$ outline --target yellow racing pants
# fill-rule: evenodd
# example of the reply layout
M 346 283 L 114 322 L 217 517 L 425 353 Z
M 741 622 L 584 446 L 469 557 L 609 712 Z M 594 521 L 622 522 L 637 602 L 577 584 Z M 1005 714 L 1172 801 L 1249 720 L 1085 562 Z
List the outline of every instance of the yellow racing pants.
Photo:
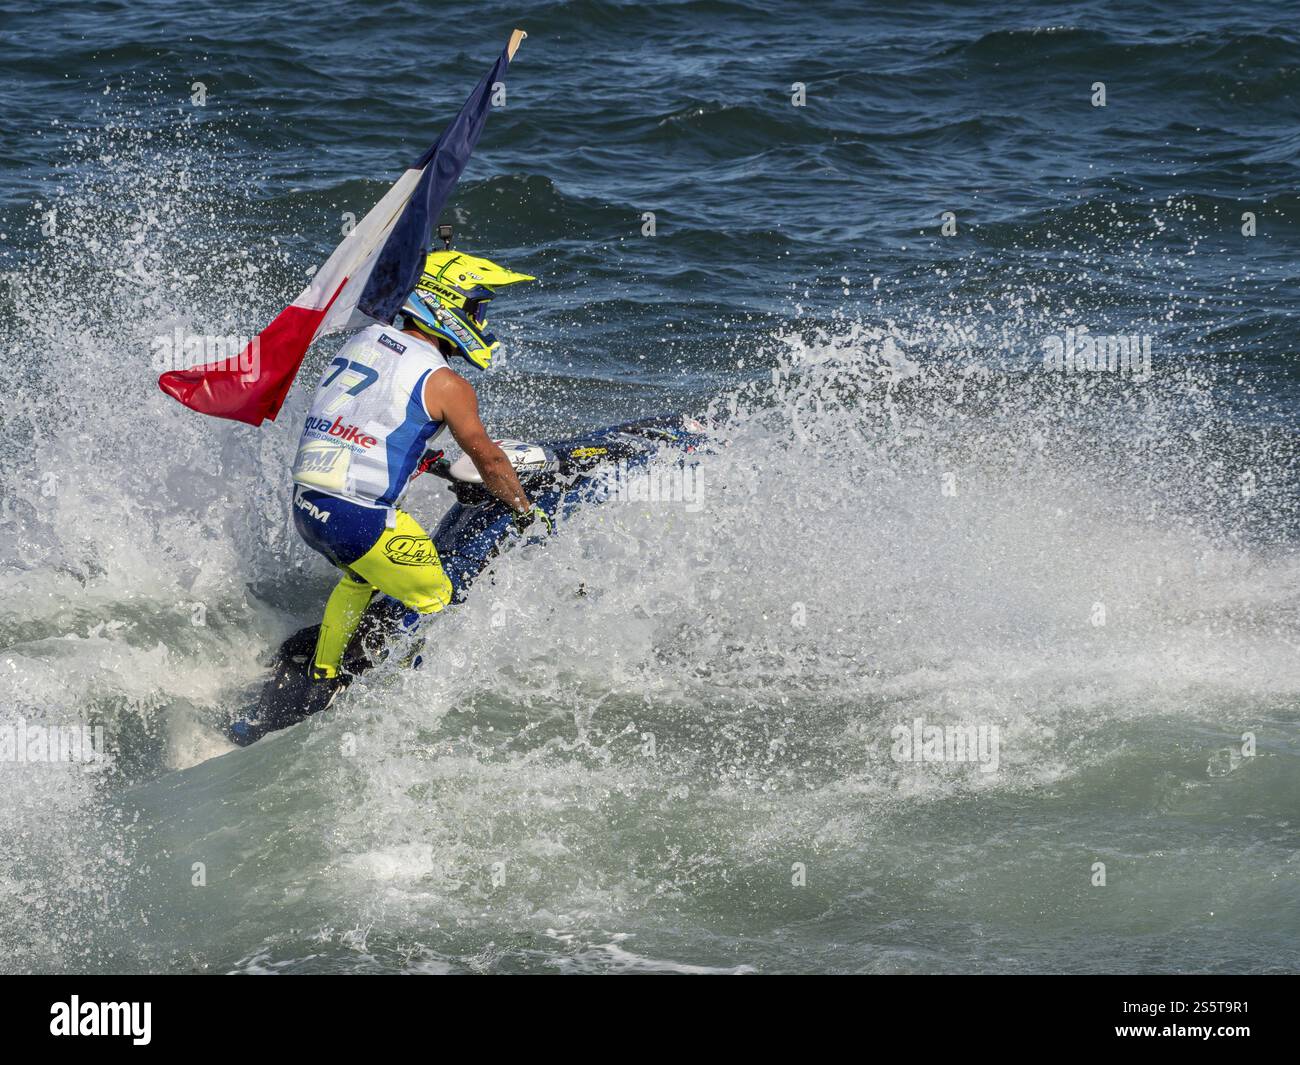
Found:
M 453 598 L 453 585 L 444 571 L 434 543 L 418 522 L 405 511 L 362 506 L 327 494 L 299 487 L 294 496 L 295 525 L 306 542 L 345 572 L 328 599 L 315 652 L 313 675 L 319 679 L 337 676 L 343 656 L 376 589 L 422 615 L 441 611 Z

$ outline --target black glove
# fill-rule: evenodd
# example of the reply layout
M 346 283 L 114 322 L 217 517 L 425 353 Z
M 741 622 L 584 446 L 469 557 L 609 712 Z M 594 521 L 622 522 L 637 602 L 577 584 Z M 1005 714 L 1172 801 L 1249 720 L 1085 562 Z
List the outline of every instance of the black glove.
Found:
M 516 512 L 513 519 L 516 531 L 522 534 L 539 521 L 544 527 L 547 535 L 552 535 L 554 531 L 554 524 L 552 519 L 541 506 L 534 504 L 530 509 Z

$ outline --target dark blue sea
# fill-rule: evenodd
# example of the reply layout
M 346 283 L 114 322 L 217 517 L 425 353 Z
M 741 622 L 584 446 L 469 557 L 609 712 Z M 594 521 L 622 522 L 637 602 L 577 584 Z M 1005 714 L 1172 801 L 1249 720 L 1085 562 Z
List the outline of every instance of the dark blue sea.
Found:
M 0 3 L 0 824 L 0 970 L 11 972 L 1281 973 L 1300 969 L 1300 342 L 1300 37 L 1294 5 L 1265 3 L 864 3 L 770 0 L 186 3 Z M 545 547 L 515 550 L 465 604 L 434 619 L 422 670 L 384 666 L 355 683 L 327 713 L 242 750 L 221 738 L 282 638 L 317 621 L 336 574 L 292 530 L 288 473 L 314 381 L 345 337 L 319 340 L 279 419 L 258 429 L 189 412 L 157 389 L 157 337 L 256 335 L 451 118 L 518 24 L 528 33 L 445 216 L 460 247 L 538 277 L 493 303 L 502 350 L 486 374 L 465 367 L 493 434 L 530 441 L 673 411 L 711 426 L 696 498 L 613 504 L 576 517 Z M 20 761 L 14 740 L 32 725 L 100 728 L 109 759 Z M 421 479 L 406 507 L 431 525 L 452 501 L 437 480 Z

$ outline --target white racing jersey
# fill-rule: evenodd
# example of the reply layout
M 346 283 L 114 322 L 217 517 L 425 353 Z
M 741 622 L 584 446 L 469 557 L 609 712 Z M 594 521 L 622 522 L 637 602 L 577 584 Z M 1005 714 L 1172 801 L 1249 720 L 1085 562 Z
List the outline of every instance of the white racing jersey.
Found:
M 306 421 L 293 468 L 294 483 L 368 506 L 395 507 L 428 444 L 443 426 L 429 417 L 422 398 L 427 376 L 449 364 L 433 345 L 377 323 L 357 333 L 342 347 L 321 378 Z

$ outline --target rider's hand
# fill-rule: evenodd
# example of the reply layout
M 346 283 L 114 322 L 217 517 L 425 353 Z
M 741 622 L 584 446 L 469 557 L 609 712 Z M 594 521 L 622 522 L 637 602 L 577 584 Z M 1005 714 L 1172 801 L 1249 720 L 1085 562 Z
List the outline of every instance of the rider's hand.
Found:
M 516 531 L 522 533 L 539 523 L 543 526 L 547 535 L 552 535 L 554 531 L 554 524 L 552 519 L 541 506 L 534 504 L 531 508 L 515 513 L 513 520 Z

